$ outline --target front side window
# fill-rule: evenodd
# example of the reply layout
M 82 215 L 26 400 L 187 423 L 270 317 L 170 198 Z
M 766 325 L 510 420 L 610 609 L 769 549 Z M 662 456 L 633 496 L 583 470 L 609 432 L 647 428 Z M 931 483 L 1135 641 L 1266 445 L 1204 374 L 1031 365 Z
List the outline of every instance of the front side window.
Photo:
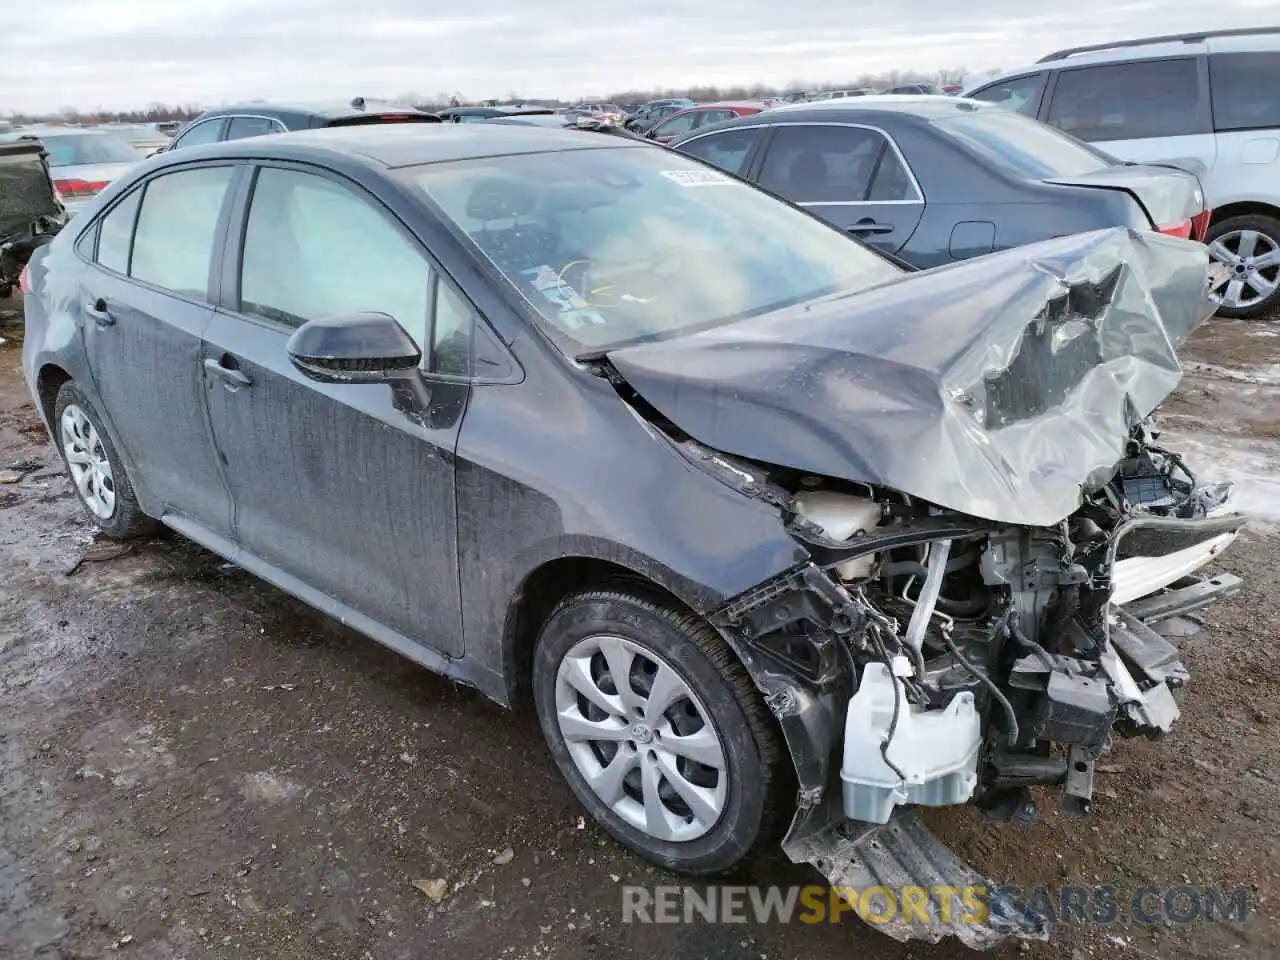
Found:
M 175 293 L 201 300 L 206 299 L 218 222 L 234 169 L 230 165 L 186 170 L 159 176 L 146 184 L 137 221 L 129 272 L 131 277 Z
M 859 127 L 826 125 L 776 126 L 758 178 L 761 186 L 793 202 L 804 203 L 855 202 L 868 200 L 873 177 L 888 147 L 885 137 L 877 131 Z
M 697 157 L 719 168 L 736 175 L 742 175 L 752 147 L 761 136 L 761 129 L 736 129 L 700 137 L 677 147 L 681 152 Z
M 225 119 L 220 117 L 197 123 L 182 133 L 173 143 L 170 149 L 176 149 L 181 147 L 198 146 L 218 142 Z
M 1213 54 L 1209 59 L 1214 127 L 1216 131 L 1223 132 L 1280 128 L 1280 58 L 1277 52 Z
M 1026 179 L 1043 179 L 1078 176 L 1094 172 L 1115 162 L 1087 145 L 1045 124 L 1013 113 L 988 108 L 932 122 L 932 126 L 949 138 L 960 143 L 1006 174 Z
M 413 241 L 367 196 L 350 187 L 317 175 L 274 168 L 260 169 L 253 191 L 244 240 L 241 279 L 241 311 L 292 327 L 319 317 L 379 312 L 392 316 L 421 348 L 425 348 L 433 282 L 432 266 Z
M 1167 137 L 1199 133 L 1199 69 L 1195 58 L 1170 60 L 1143 60 L 1060 71 L 1047 116 L 1048 122 L 1081 140 L 1089 142 Z
M 660 124 L 654 130 L 655 136 L 664 137 L 674 137 L 691 131 L 700 118 L 700 113 L 696 111 L 691 111 L 674 116 Z
M 1044 83 L 1044 74 L 1040 73 L 1005 80 L 986 87 L 969 95 L 971 98 L 993 103 L 1026 116 L 1034 117 L 1037 111 Z
M 848 237 L 813 217 L 703 164 L 669 151 L 623 146 L 465 160 L 397 171 L 435 202 L 446 218 L 531 306 L 539 325 L 569 354 L 684 333 L 893 279 L 901 270 Z
M 48 155 L 50 165 L 54 167 L 108 163 L 133 163 L 142 159 L 143 155 L 124 139 L 115 135 L 96 133 L 72 133 L 68 134 L 40 134 L 39 138 Z
M 282 126 L 276 121 L 269 118 L 250 116 L 237 116 L 230 119 L 225 139 L 233 140 L 258 136 L 282 131 Z

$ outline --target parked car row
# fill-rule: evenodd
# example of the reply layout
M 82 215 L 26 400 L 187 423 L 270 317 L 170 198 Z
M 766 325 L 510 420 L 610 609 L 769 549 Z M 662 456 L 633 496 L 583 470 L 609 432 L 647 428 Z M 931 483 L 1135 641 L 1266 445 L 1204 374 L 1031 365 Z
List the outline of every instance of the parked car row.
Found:
M 1142 39 L 1056 51 L 1029 67 L 1009 73 L 969 91 L 965 96 L 996 103 L 1058 128 L 1125 162 L 1174 164 L 1198 172 L 1213 216 L 1206 235 L 1213 256 L 1228 269 L 1213 294 L 1225 316 L 1262 317 L 1280 307 L 1280 95 L 1280 28 L 1215 31 Z

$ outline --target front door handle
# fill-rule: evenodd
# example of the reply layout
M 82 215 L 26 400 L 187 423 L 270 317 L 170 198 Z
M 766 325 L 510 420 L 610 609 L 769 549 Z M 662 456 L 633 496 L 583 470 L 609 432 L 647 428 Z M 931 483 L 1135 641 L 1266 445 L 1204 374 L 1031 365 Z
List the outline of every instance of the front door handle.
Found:
M 891 224 L 880 223 L 870 218 L 865 218 L 856 222 L 848 228 L 848 232 L 858 234 L 884 234 L 892 232 L 895 227 Z
M 246 374 L 239 370 L 235 359 L 228 354 L 224 354 L 221 359 L 207 358 L 203 362 L 205 370 L 223 380 L 230 390 L 250 386 L 253 382 Z
M 85 313 L 92 318 L 97 326 L 101 328 L 109 327 L 115 324 L 115 318 L 110 314 L 107 302 L 103 297 L 97 297 L 85 305 Z

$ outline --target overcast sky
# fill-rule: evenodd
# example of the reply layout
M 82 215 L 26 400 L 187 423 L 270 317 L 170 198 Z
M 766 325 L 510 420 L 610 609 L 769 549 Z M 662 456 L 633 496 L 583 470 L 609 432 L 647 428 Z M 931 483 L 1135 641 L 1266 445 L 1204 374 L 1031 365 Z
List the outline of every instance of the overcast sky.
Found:
M 139 107 L 155 101 L 211 105 L 245 99 L 308 99 L 459 91 L 471 98 L 502 96 L 511 89 L 527 97 L 603 96 L 614 90 L 690 84 L 851 80 L 861 73 L 894 69 L 1015 68 L 1061 46 L 1184 30 L 1260 25 L 1279 20 L 1273 0 L 846 0 L 593 0 L 490 0 L 449 4 L 402 0 L 27 0 L 38 15 L 6 17 L 0 38 L 0 112 Z

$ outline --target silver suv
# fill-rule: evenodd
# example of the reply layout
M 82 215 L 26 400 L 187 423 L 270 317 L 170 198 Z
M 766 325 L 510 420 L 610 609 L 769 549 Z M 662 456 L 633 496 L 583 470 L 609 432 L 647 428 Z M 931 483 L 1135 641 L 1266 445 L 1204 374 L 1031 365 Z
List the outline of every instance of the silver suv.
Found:
M 1216 31 L 1149 38 L 1061 50 L 1044 57 L 1033 66 L 1010 73 L 967 92 L 966 96 L 1002 104 L 1055 126 L 1125 161 L 1171 163 L 1192 170 L 1201 178 L 1213 217 L 1206 238 L 1214 258 L 1226 265 L 1212 294 L 1224 316 L 1255 318 L 1280 309 L 1280 95 L 1280 27 Z

